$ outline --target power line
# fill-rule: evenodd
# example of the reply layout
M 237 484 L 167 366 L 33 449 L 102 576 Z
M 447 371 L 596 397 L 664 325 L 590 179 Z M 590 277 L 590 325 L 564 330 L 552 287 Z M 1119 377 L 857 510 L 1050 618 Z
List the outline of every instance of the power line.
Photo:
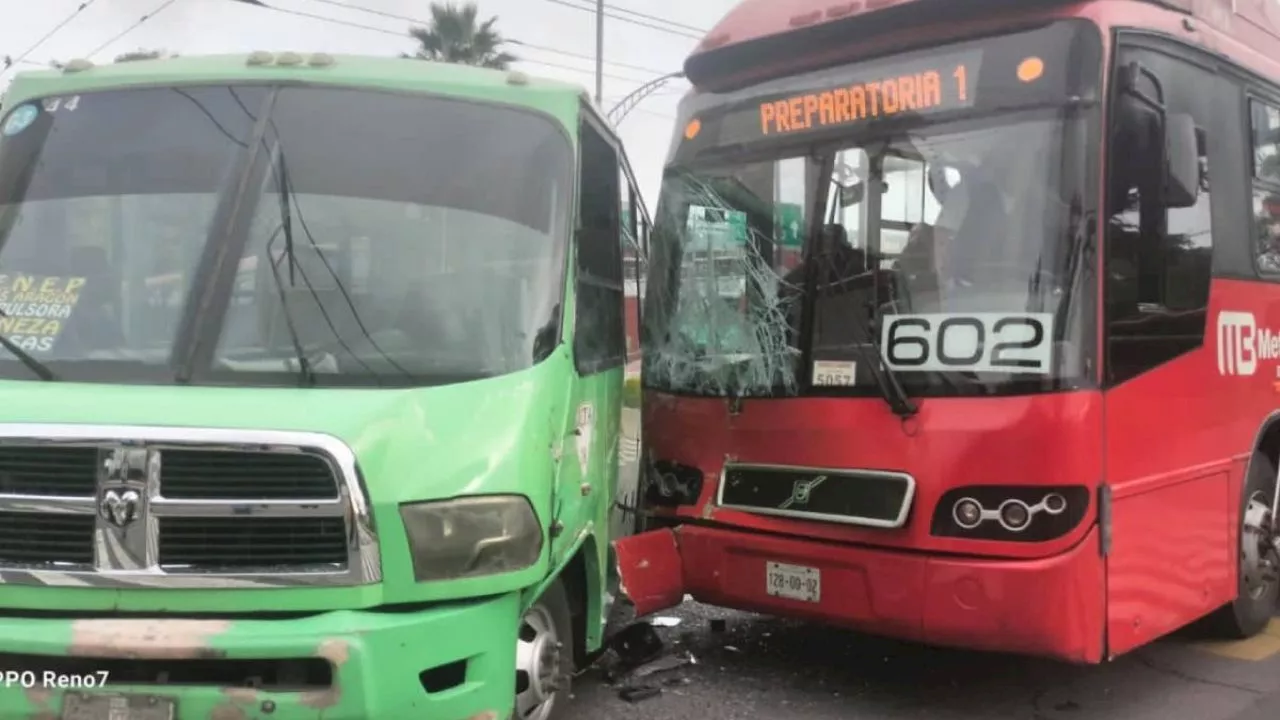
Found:
M 704 35 L 670 26 L 665 26 L 621 15 L 605 12 L 603 16 L 619 21 L 673 35 L 696 40 L 701 40 Z M 595 15 L 597 12 L 596 8 L 575 4 L 566 0 L 544 0 L 547 2 L 589 13 Z M 671 21 L 663 20 L 669 24 Z
M 617 5 L 606 4 L 606 7 L 610 9 L 644 19 L 666 24 L 676 28 L 685 29 L 697 33 L 701 36 L 708 34 L 709 30 L 666 18 L 637 11 Z
M 15 58 L 11 58 L 6 55 L 3 59 L 3 66 L 0 70 L 0 76 L 16 64 L 27 62 L 26 58 L 36 49 L 67 25 L 81 13 L 96 2 L 96 0 L 84 0 L 75 10 L 39 39 L 26 50 Z
M 428 21 L 413 17 L 333 0 L 309 0 L 318 3 L 410 23 L 416 25 L 425 26 L 429 25 Z M 595 57 L 587 55 L 535 44 L 518 39 L 512 38 L 506 40 L 511 44 L 583 60 L 594 61 Z M 605 61 L 609 64 L 624 69 L 628 69 L 658 75 L 663 75 L 667 73 L 652 68 L 613 61 Z
M 638 107 L 634 107 L 631 111 L 669 120 L 675 120 L 676 116 L 670 114 Z M 615 104 L 625 99 L 622 97 L 610 97 L 605 99 L 606 105 Z
M 349 27 L 396 37 L 403 39 L 410 39 L 406 33 L 385 28 L 348 21 L 328 16 L 278 7 L 273 5 L 269 5 L 259 0 L 234 0 L 243 3 L 284 14 L 296 16 Z M 521 58 L 518 61 L 581 73 L 585 75 L 594 75 L 594 71 L 541 60 Z M 606 73 L 607 77 L 626 82 L 646 82 L 643 80 Z
M 134 31 L 148 20 L 152 18 L 174 4 L 177 0 L 165 0 L 153 10 L 141 16 L 135 23 L 102 44 L 86 55 L 86 59 L 90 58 L 124 37 Z

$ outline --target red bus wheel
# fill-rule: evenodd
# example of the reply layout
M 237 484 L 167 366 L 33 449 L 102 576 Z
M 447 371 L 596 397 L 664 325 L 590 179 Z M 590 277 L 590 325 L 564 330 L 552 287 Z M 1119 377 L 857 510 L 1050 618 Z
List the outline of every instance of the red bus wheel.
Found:
M 1275 464 L 1264 454 L 1255 452 L 1250 459 L 1242 500 L 1239 536 L 1239 585 L 1237 599 L 1210 616 L 1210 622 L 1216 632 L 1231 639 L 1243 639 L 1255 636 L 1266 628 L 1274 612 L 1280 591 L 1272 518 L 1276 473 Z

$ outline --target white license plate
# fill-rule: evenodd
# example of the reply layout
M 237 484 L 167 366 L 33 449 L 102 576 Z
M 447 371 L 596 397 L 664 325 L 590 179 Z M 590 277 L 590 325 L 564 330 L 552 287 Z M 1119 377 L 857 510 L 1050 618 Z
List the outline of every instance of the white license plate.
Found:
M 769 595 L 807 602 L 816 603 L 820 601 L 821 589 L 821 580 L 820 571 L 816 568 L 781 563 L 769 561 L 766 565 L 766 591 Z
M 124 694 L 89 694 L 68 693 L 63 699 L 62 720 L 173 720 L 176 715 L 176 701 L 170 698 L 156 696 Z

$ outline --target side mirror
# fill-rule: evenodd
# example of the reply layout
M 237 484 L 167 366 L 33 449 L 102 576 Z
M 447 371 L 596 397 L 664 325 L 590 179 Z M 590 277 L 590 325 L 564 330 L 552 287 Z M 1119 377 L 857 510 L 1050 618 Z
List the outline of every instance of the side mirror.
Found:
M 1165 175 L 1162 201 L 1166 208 L 1186 208 L 1195 206 L 1198 200 L 1201 184 L 1200 152 L 1197 129 L 1193 117 L 1184 113 L 1169 113 L 1163 121 L 1163 141 L 1165 152 Z

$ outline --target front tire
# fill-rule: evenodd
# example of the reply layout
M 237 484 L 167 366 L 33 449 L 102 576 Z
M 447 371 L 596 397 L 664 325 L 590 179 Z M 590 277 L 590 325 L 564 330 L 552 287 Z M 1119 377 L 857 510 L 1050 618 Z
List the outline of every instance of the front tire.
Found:
M 1239 586 L 1237 599 L 1209 616 L 1210 625 L 1216 634 L 1232 639 L 1246 639 L 1261 633 L 1268 625 L 1275 609 L 1280 588 L 1275 569 L 1270 566 L 1272 534 L 1270 530 L 1276 478 L 1275 464 L 1264 454 L 1255 452 L 1250 460 L 1244 484 L 1240 520 L 1238 558 L 1239 566 Z
M 572 619 L 566 588 L 561 579 L 556 579 L 527 611 L 521 620 L 517 645 L 516 670 L 516 704 L 511 720 L 555 720 L 562 717 L 569 697 L 575 642 Z

